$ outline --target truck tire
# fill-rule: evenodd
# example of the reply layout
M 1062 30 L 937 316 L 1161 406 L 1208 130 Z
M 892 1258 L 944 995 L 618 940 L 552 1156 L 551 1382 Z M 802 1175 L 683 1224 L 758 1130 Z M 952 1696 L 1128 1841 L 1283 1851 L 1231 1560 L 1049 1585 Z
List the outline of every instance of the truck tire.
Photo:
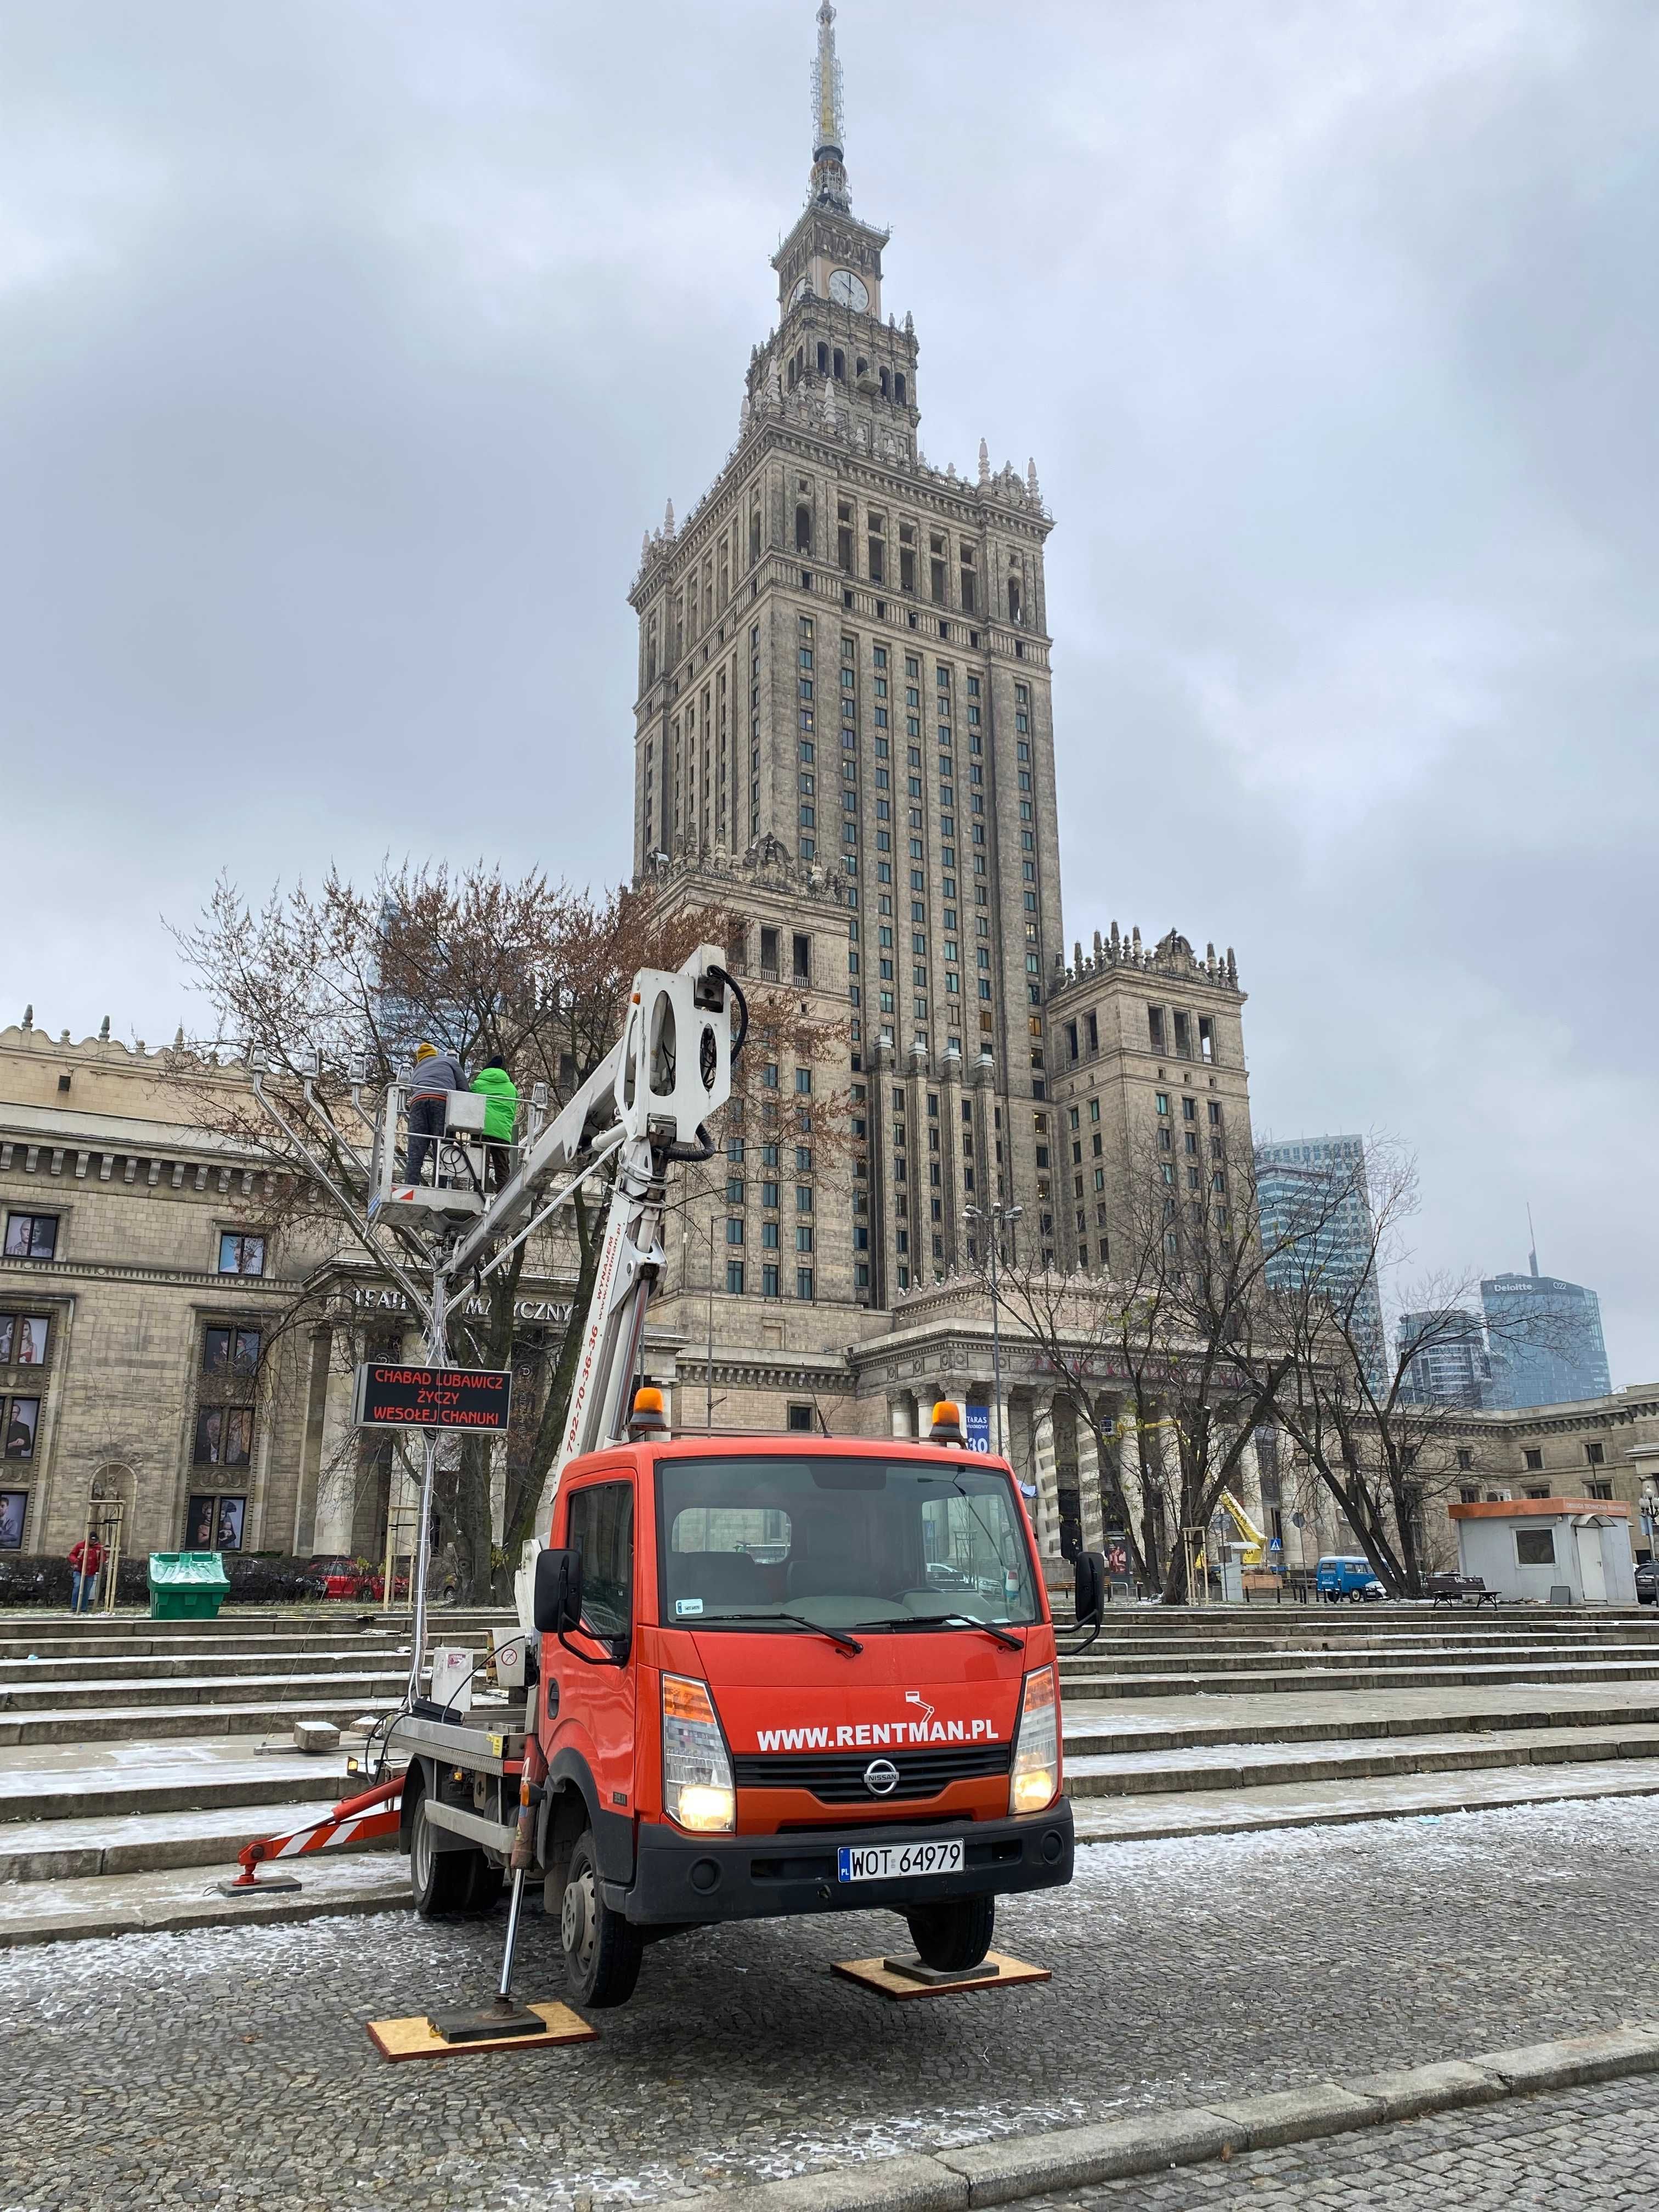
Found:
M 965 1971 L 981 1964 L 989 1948 L 994 1934 L 995 1898 L 988 1893 L 956 1901 L 919 1906 L 904 1915 L 921 1963 L 937 1971 Z
M 422 1785 L 416 1798 L 410 1824 L 410 1855 L 411 1883 L 416 1909 L 422 1919 L 459 1917 L 468 1911 L 474 1873 L 473 1860 L 483 1854 L 437 1849 L 434 1831 L 428 1818 L 427 1792 Z
M 577 2004 L 594 2008 L 615 2007 L 625 2003 L 635 1990 L 643 1951 L 641 1932 L 604 1903 L 592 1831 L 585 1829 L 571 1852 L 560 1910 L 560 1940 L 570 1993 Z

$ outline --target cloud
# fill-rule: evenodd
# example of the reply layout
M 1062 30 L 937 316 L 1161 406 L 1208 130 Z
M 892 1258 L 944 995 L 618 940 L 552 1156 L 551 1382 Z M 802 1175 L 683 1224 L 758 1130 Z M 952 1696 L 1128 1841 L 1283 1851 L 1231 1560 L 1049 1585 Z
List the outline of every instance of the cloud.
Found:
M 1388 1126 L 1421 1152 L 1423 1263 L 1457 1271 L 1516 1262 L 1530 1197 L 1545 1264 L 1601 1291 L 1617 1379 L 1659 1375 L 1658 1200 L 1644 1166 L 1656 1057 L 1645 941 L 1656 832 L 1656 185 L 1659 20 L 1644 1 L 1048 0 L 845 5 L 840 11 L 855 204 L 892 225 L 888 300 L 916 315 L 926 449 L 938 460 L 1035 454 L 1058 521 L 1048 558 L 1069 939 L 1117 919 L 1237 946 L 1259 1120 L 1279 1132 Z M 0 1015 L 170 1036 L 185 996 L 159 915 L 189 915 L 221 867 L 249 884 L 392 853 L 485 854 L 603 879 L 628 867 L 635 635 L 625 599 L 643 526 L 696 501 L 732 441 L 747 349 L 776 316 L 769 257 L 805 185 L 809 0 L 576 12 L 531 0 L 291 0 L 281 9 L 70 0 L 8 15 L 0 180 L 0 747 L 10 921 L 0 955 Z

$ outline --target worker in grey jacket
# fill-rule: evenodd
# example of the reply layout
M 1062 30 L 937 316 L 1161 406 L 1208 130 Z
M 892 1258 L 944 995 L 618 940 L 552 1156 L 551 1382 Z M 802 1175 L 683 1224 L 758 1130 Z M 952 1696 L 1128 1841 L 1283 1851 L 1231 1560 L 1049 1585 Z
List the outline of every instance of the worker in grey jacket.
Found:
M 409 1087 L 407 1180 L 412 1184 L 422 1182 L 428 1155 L 434 1153 L 446 1127 L 448 1094 L 466 1088 L 459 1062 L 453 1054 L 423 1040 L 416 1048 L 414 1073 Z

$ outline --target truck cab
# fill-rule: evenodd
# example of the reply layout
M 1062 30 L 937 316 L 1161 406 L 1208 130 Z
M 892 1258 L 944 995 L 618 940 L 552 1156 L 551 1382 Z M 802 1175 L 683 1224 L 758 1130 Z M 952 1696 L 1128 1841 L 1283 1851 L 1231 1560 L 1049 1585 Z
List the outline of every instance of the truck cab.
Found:
M 536 1577 L 537 1679 L 526 1692 L 524 1768 L 536 1781 L 535 1856 L 576 2002 L 599 2006 L 626 2001 L 651 1941 L 724 1920 L 885 1908 L 902 1916 L 924 1965 L 945 1972 L 976 1966 L 991 1944 L 997 1895 L 1066 1883 L 1073 1874 L 1073 1823 L 1062 1785 L 1054 1634 L 1030 1528 L 1009 1464 L 951 1443 L 792 1437 L 642 1438 L 578 1458 L 565 1467 Z M 487 1822 L 449 1824 L 441 1761 L 426 1789 L 405 1792 L 406 1828 L 428 1808 L 427 1859 L 476 1844 Z M 449 1866 L 445 1896 L 494 1898 L 500 1876 Z

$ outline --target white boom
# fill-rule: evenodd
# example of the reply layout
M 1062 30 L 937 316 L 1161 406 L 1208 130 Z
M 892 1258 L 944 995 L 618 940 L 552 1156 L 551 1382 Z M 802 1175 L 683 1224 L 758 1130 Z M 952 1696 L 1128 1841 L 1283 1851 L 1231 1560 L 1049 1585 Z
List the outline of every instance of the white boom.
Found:
M 564 1434 L 537 1509 L 537 1528 L 545 1527 L 564 1466 L 624 1434 L 650 1293 L 664 1266 L 660 1237 L 666 1166 L 672 1159 L 708 1158 L 714 1149 L 706 1125 L 730 1096 L 733 1054 L 732 1003 L 740 1000 L 717 946 L 701 945 L 679 971 L 641 970 L 635 975 L 623 1036 L 593 1074 L 529 1147 L 519 1169 L 482 1215 L 461 1233 L 447 1263 L 453 1276 L 505 1258 L 507 1248 L 568 1196 L 596 1164 L 616 1154 L 615 1178 L 592 1297 L 584 1320 Z M 514 1583 L 520 1623 L 529 1632 L 534 1559 L 542 1547 L 538 1535 L 528 1542 Z M 585 1154 L 592 1155 L 585 1170 L 549 1198 L 547 1185 Z

